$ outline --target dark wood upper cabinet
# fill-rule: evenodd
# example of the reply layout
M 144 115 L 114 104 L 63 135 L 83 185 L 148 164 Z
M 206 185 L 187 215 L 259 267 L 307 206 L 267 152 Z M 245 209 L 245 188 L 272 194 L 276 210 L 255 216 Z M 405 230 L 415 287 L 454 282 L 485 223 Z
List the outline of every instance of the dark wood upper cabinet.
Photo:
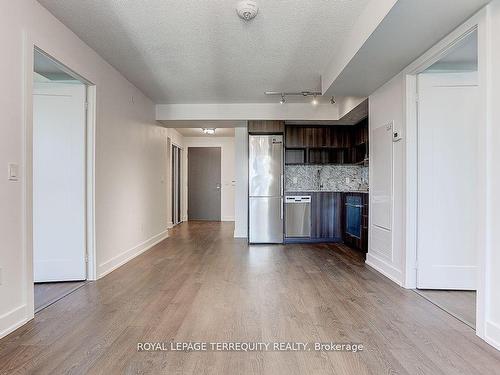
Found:
M 286 127 L 285 138 L 285 143 L 287 148 L 304 148 L 305 141 L 304 138 L 305 128 L 296 126 L 289 126 L 291 127 Z
M 282 134 L 285 130 L 285 126 L 284 121 L 264 120 L 252 120 L 248 122 L 248 132 L 254 134 Z
M 368 120 L 366 119 L 355 125 L 317 126 L 310 126 L 290 125 L 285 127 L 285 146 L 289 154 L 287 160 L 287 164 L 354 164 L 362 162 L 368 154 Z M 299 155 L 296 149 L 304 149 L 304 159 L 293 157 Z

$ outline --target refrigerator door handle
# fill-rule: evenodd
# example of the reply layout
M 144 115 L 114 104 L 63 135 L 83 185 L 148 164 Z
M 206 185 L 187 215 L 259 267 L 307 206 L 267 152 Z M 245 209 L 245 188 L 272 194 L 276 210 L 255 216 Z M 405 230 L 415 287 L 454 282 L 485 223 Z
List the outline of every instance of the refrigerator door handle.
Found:
M 284 176 L 285 175 L 281 174 L 280 179 L 280 195 L 283 196 L 284 194 Z
M 283 198 L 281 198 L 280 201 L 280 217 L 282 221 L 284 217 L 284 205 Z

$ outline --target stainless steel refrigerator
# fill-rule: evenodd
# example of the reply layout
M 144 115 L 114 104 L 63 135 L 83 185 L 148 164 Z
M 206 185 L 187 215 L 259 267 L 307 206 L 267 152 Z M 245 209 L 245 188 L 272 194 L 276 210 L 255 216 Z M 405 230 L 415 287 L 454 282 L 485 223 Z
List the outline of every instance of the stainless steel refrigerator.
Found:
M 249 135 L 249 243 L 283 243 L 283 197 L 284 185 L 283 172 L 283 136 L 279 135 Z

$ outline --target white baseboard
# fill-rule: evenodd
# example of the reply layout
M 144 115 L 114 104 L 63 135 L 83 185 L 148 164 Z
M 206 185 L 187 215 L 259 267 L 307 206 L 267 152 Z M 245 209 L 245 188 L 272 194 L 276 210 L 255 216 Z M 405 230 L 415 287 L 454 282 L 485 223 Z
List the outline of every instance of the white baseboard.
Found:
M 498 350 L 500 350 L 500 325 L 495 323 L 490 320 L 486 322 L 485 342 L 486 341 L 487 342 Z
M 384 260 L 369 252 L 367 255 L 365 263 L 369 266 L 388 278 L 392 281 L 401 286 L 403 285 L 402 276 L 402 272 L 391 265 Z
M 233 221 L 234 223 L 235 219 L 236 218 L 229 216 L 225 217 L 221 217 L 221 221 L 225 222 L 229 222 Z
M 169 229 L 173 228 L 174 224 L 173 226 L 173 222 L 169 222 L 167 225 L 167 229 Z
M 27 306 L 28 305 L 24 304 L 0 316 L 0 338 L 5 336 L 12 332 L 26 323 L 30 320 L 30 318 L 27 313 Z
M 101 278 L 118 268 L 137 256 L 148 250 L 155 245 L 163 240 L 168 237 L 168 230 L 166 230 L 130 249 L 125 251 L 109 260 L 99 265 L 98 266 L 97 279 Z

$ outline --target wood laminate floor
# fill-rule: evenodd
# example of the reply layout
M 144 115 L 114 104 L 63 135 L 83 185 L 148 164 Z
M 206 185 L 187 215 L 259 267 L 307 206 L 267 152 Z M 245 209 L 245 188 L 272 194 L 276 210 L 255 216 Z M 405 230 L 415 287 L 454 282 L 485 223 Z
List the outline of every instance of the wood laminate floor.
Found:
M 172 229 L 170 238 L 98 281 L 89 283 L 38 313 L 35 319 L 0 341 L 0 373 L 5 374 L 347 374 L 434 374 L 499 374 L 500 354 L 477 337 L 472 329 L 412 291 L 401 288 L 365 265 L 360 257 L 342 245 L 324 245 L 248 246 L 245 240 L 233 239 L 233 224 L 189 222 Z M 360 352 L 138 352 L 137 343 L 169 340 L 215 342 L 328 342 L 332 341 L 362 343 L 365 349 Z
M 476 315 L 476 291 L 444 290 L 421 290 L 417 289 L 416 292 L 428 300 L 452 315 L 466 324 L 475 329 Z
M 72 282 L 71 281 L 67 282 L 55 282 L 39 283 L 35 283 L 34 288 L 34 301 L 35 311 L 37 312 L 71 293 L 82 286 L 87 282 L 85 281 L 76 281 Z

